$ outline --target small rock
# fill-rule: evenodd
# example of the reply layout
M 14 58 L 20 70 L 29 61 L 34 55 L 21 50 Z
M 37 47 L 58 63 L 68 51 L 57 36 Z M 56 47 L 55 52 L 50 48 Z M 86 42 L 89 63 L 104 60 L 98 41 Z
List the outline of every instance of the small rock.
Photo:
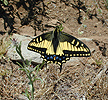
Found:
M 35 35 L 35 31 L 32 27 L 28 26 L 24 25 L 26 26 L 23 26 L 20 28 L 19 29 L 20 34 L 23 35 L 27 35 L 30 36 L 28 35 L 33 36 Z
M 2 18 L 0 18 L 0 32 L 1 32 L 5 33 L 6 31 L 4 28 L 4 19 Z
M 22 42 L 21 43 L 21 51 L 24 58 L 26 61 L 26 59 L 30 61 L 31 60 L 33 61 L 31 62 L 38 63 L 42 63 L 43 59 L 39 57 L 41 57 L 42 56 L 38 53 L 34 52 L 27 49 L 28 44 L 32 39 L 29 37 L 24 36 L 16 34 L 15 34 L 10 38 L 17 40 L 18 43 Z M 12 60 L 22 61 L 20 57 L 16 51 L 15 47 L 12 46 L 14 46 L 12 42 L 10 46 L 9 47 L 9 48 L 7 52 L 7 56 Z
M 78 57 L 73 57 L 68 61 L 66 62 L 65 66 L 69 66 L 80 65 L 80 62 Z
M 16 94 L 18 95 L 15 95 L 14 99 L 17 100 L 15 99 L 20 100 L 30 100 L 25 96 L 20 94 Z

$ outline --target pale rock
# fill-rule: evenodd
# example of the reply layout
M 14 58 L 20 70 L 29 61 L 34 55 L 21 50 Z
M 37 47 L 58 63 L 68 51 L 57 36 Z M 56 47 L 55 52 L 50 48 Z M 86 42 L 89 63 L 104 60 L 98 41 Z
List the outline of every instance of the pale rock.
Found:
M 42 63 L 43 59 L 39 57 L 41 57 L 42 56 L 38 53 L 34 52 L 27 49 L 28 44 L 32 39 L 32 38 L 20 35 L 16 34 L 12 34 L 14 35 L 10 38 L 13 39 L 17 40 L 18 43 L 22 42 L 21 43 L 21 51 L 24 58 L 26 61 L 26 59 L 30 61 L 31 60 L 33 61 L 31 62 L 38 63 Z M 7 55 L 11 60 L 14 60 L 21 61 L 21 59 L 17 52 L 16 51 L 15 47 L 13 47 L 14 45 L 12 42 L 11 45 L 10 45 L 8 50 Z
M 16 94 L 18 95 L 15 95 L 14 99 L 17 100 L 30 100 L 25 96 L 20 94 Z

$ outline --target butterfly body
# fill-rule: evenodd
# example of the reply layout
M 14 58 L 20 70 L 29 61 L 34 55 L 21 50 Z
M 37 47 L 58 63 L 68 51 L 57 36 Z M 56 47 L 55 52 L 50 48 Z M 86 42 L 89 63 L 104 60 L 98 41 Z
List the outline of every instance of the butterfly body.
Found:
M 69 61 L 70 57 L 89 57 L 91 54 L 89 48 L 82 42 L 76 38 L 64 32 L 60 31 L 59 27 L 56 27 L 56 29 L 54 31 L 48 32 L 38 36 L 31 41 L 30 42 L 27 47 L 29 50 L 37 52 L 41 54 L 43 59 L 48 63 L 56 63 L 60 65 L 60 72 L 62 68 L 62 63 L 65 63 L 68 59 Z

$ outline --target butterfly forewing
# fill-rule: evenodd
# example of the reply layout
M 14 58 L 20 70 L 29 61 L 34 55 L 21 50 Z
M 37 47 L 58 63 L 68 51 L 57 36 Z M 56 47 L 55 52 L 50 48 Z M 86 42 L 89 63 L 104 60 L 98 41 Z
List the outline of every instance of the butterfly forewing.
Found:
M 60 40 L 60 45 L 59 43 L 60 46 L 59 47 L 64 49 L 62 49 L 65 56 L 65 54 L 69 54 L 70 57 L 89 57 L 91 55 L 90 52 L 89 48 L 81 41 L 74 37 L 66 33 L 62 32 L 61 31 Z
M 48 32 L 39 36 L 38 36 L 31 41 L 29 42 L 31 43 L 29 43 L 27 48 L 32 51 L 39 52 L 37 53 L 45 54 L 47 52 L 49 51 L 47 50 L 52 51 L 50 50 L 51 46 L 51 37 L 52 31 L 50 32 Z

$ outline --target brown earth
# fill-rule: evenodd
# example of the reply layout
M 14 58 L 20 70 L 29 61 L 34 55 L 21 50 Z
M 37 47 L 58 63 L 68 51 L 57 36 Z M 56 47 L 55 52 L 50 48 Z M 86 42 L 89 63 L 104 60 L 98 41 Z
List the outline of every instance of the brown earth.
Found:
M 44 80 L 42 84 L 38 79 L 34 84 L 35 88 L 35 92 L 34 94 L 35 100 L 78 100 L 82 99 L 93 100 L 108 100 L 108 11 L 106 8 L 105 4 L 102 0 L 96 3 L 92 0 L 85 0 L 81 2 L 81 0 L 53 0 L 55 1 L 47 0 L 43 0 L 45 1 L 39 0 L 35 1 L 35 0 L 31 1 L 27 0 L 26 1 L 22 0 L 22 1 L 15 0 L 13 1 L 9 1 L 9 5 L 5 6 L 1 3 L 0 10 L 0 34 L 1 44 L 2 48 L 0 47 L 3 55 L 0 60 L 0 100 L 21 100 L 21 95 L 24 100 L 24 98 L 22 95 L 28 87 L 28 81 L 26 74 L 22 71 L 18 70 L 19 66 L 13 63 L 9 58 L 5 56 L 6 52 L 5 48 L 8 42 L 2 43 L 2 39 L 6 38 L 5 41 L 7 41 L 7 32 L 9 38 L 11 34 L 19 34 L 27 36 L 36 36 L 41 34 L 44 32 L 54 30 L 53 26 L 57 26 L 57 22 L 62 23 L 63 27 L 64 27 L 63 31 L 76 37 L 79 38 L 85 37 L 94 40 L 86 43 L 91 50 L 92 57 L 87 58 L 75 58 L 76 62 L 75 64 L 67 62 L 63 67 L 61 74 L 58 70 L 60 67 L 54 64 L 49 64 L 47 69 L 46 67 L 39 71 L 38 76 Z M 100 8 L 102 12 L 98 12 Z M 82 34 L 78 34 L 82 32 Z

